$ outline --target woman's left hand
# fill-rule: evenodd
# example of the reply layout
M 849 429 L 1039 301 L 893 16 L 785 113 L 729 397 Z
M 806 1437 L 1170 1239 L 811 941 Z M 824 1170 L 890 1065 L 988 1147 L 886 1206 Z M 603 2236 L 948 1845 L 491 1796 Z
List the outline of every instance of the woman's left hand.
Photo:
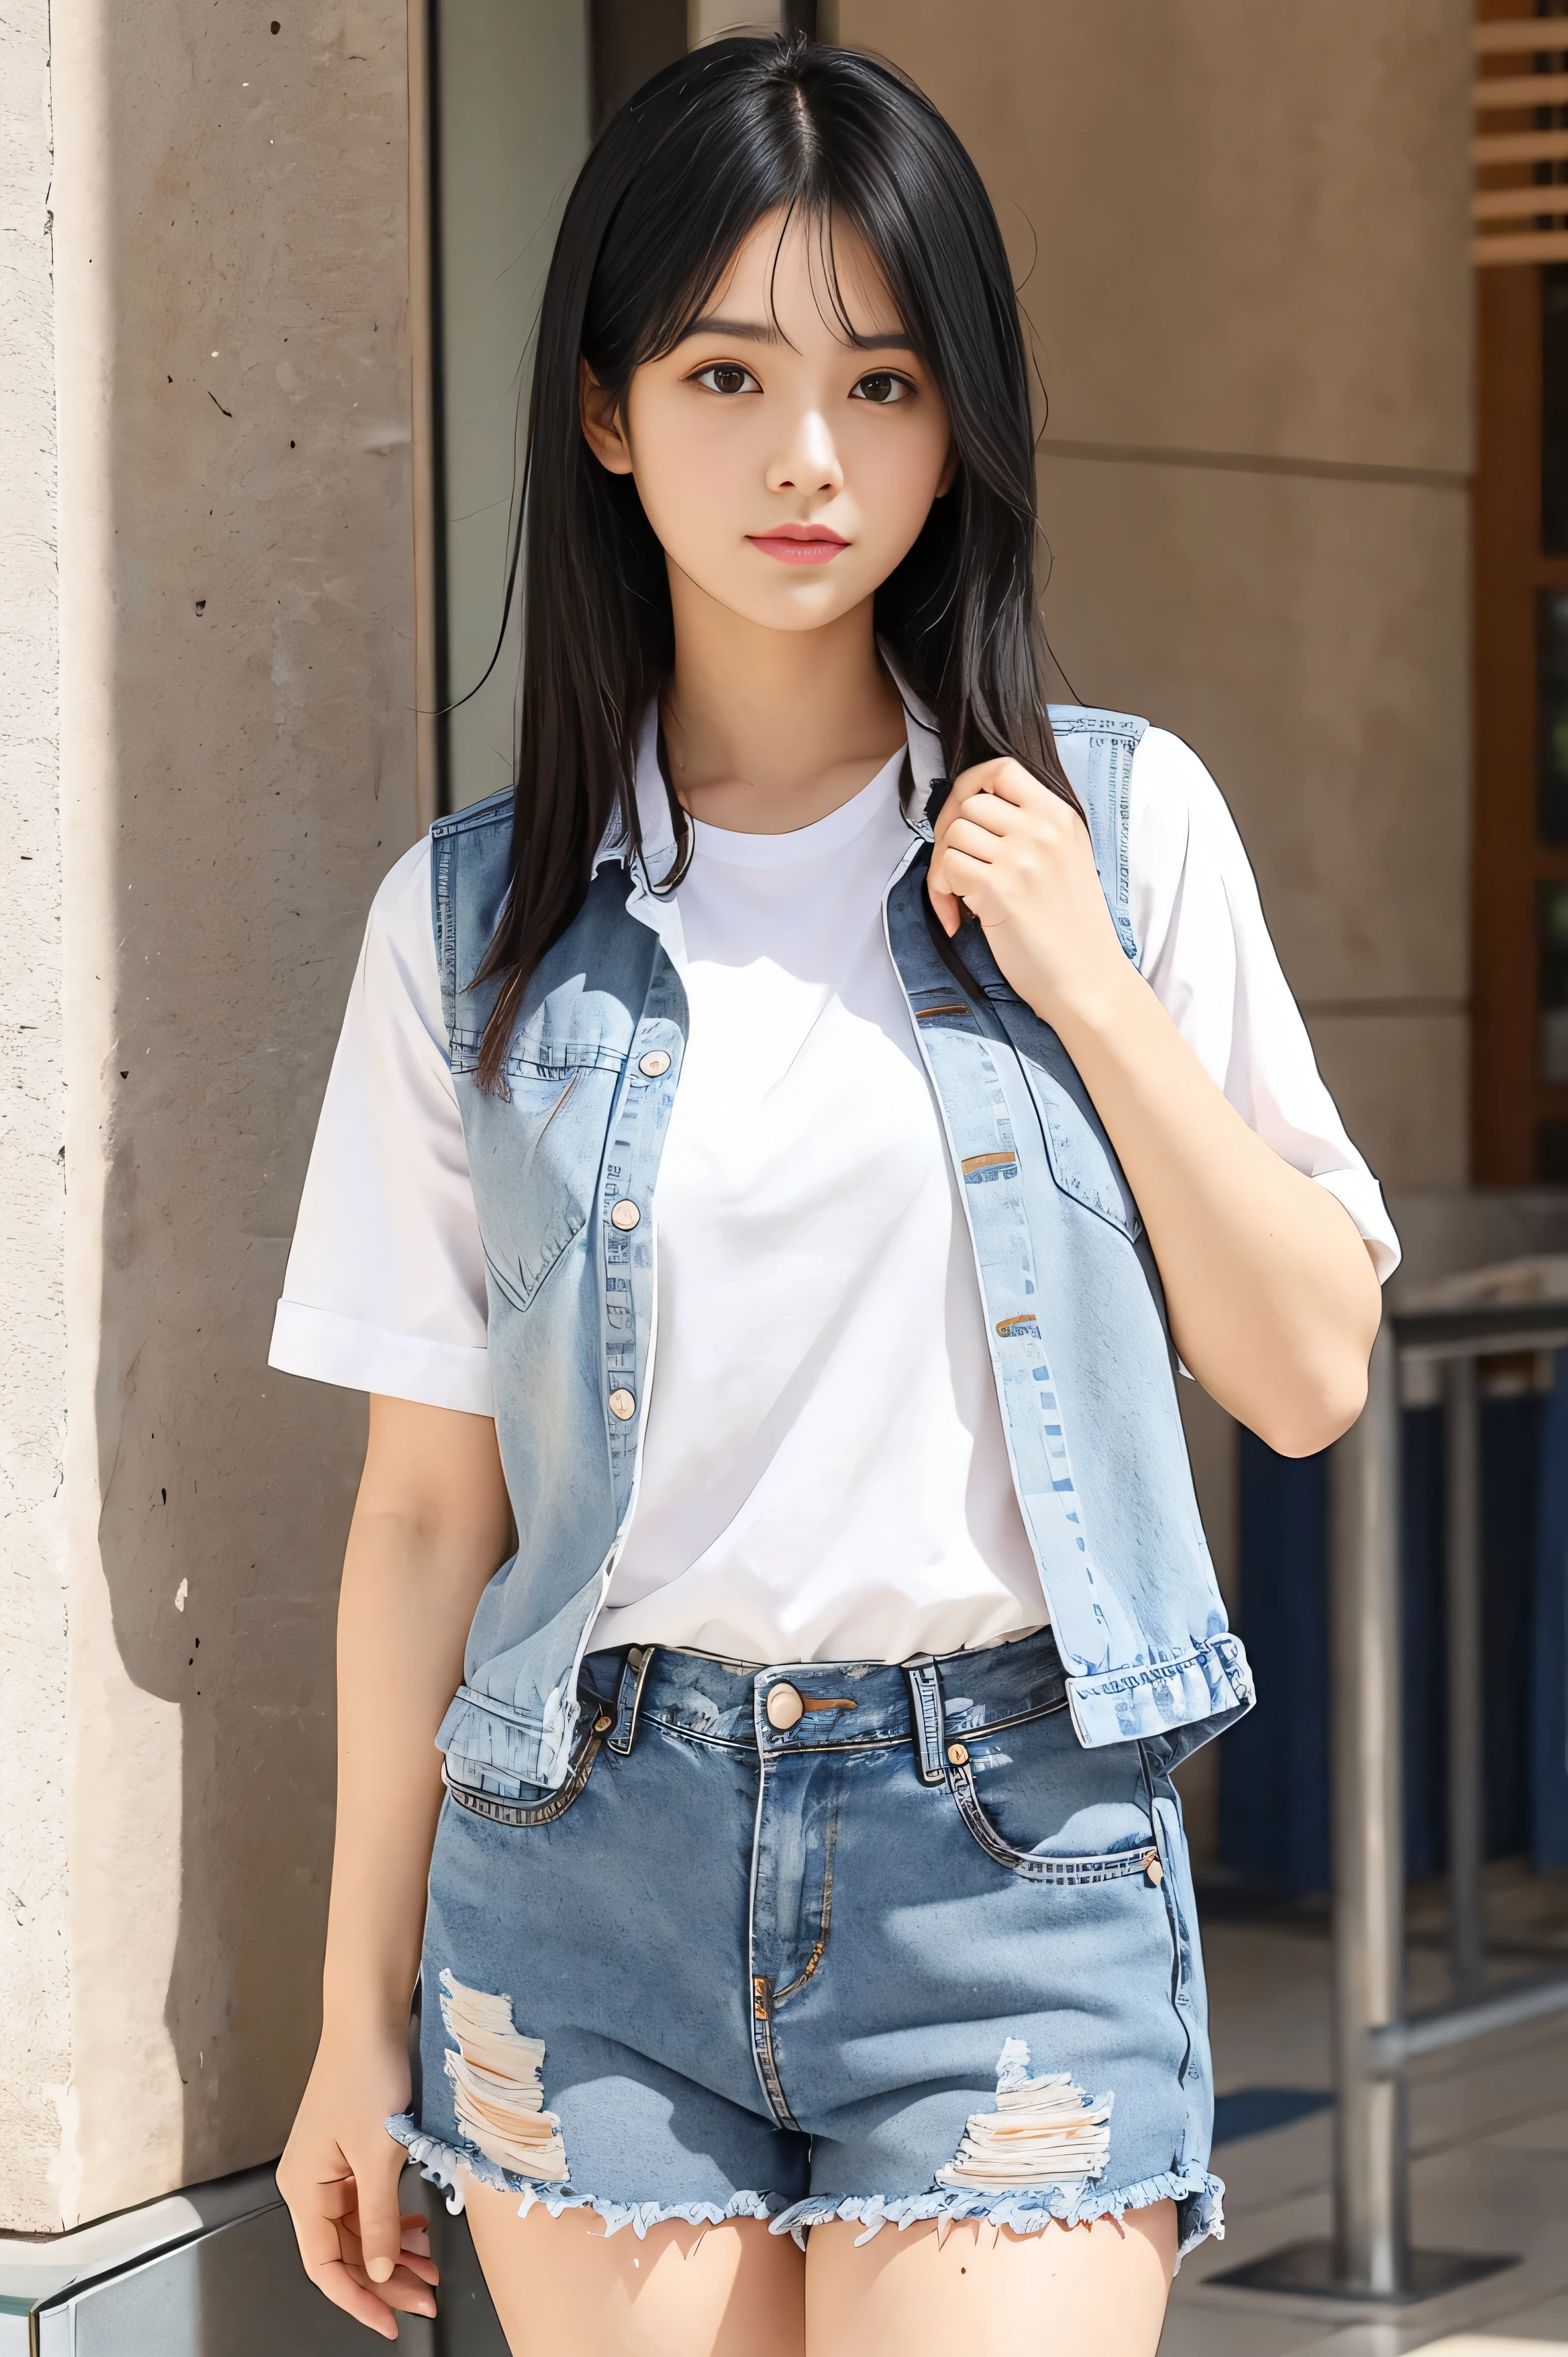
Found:
M 1101 887 L 1088 828 L 1076 810 L 1011 759 L 997 759 L 973 766 L 955 780 L 937 824 L 928 887 L 937 916 L 950 937 L 957 932 L 965 909 L 978 920 L 1005 980 L 1043 1019 L 1057 1024 L 1064 1012 L 1119 977 L 1127 963 Z

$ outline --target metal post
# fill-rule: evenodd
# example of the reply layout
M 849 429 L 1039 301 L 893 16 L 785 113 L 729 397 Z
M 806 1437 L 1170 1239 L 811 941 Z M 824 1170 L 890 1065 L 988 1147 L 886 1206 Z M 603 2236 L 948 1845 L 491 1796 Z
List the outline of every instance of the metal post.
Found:
M 1386 2298 L 1405 2292 L 1410 2278 L 1406 2098 L 1402 2077 L 1375 2075 L 1367 2033 L 1399 2019 L 1403 2008 L 1403 1864 L 1400 1666 L 1399 1457 L 1400 1405 L 1396 1339 L 1386 1322 L 1371 1354 L 1367 1405 L 1356 1426 L 1333 1448 L 1329 1467 L 1335 2063 L 1337 2083 L 1335 2272 L 1338 2284 Z
M 1515 1983 L 1413 2018 L 1403 2014 L 1403 1835 L 1402 1779 L 1399 1354 L 1465 1364 L 1448 1382 L 1448 1620 L 1451 1660 L 1450 1739 L 1454 1822 L 1455 1942 L 1471 1930 L 1477 1963 L 1483 1951 L 1479 1903 L 1464 1904 L 1464 1878 L 1480 1894 L 1482 1800 L 1478 1617 L 1478 1441 L 1474 1368 L 1477 1356 L 1520 1347 L 1568 1348 L 1568 1311 L 1561 1301 L 1408 1311 L 1386 1321 L 1371 1355 L 1367 1405 L 1358 1424 L 1333 1450 L 1329 1462 L 1331 1696 L 1336 2123 L 1335 2240 L 1301 2242 L 1206 2278 L 1256 2290 L 1395 2302 L 1426 2299 L 1516 2263 L 1510 2255 L 1410 2250 L 1407 2069 L 1412 2061 L 1531 2022 L 1568 2015 L 1568 1975 Z
M 1468 1996 L 1478 1990 L 1485 1977 L 1485 1795 L 1481 1611 L 1479 1423 L 1476 1361 L 1465 1355 L 1444 1364 L 1446 1526 L 1447 1731 L 1447 1792 L 1450 1970 L 1455 1992 Z

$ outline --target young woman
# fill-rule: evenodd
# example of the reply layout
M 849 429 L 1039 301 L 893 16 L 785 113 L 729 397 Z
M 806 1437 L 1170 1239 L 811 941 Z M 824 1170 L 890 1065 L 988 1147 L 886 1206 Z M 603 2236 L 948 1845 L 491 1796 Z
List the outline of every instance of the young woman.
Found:
M 1177 1360 L 1277 1449 L 1319 1449 L 1359 1413 L 1392 1233 L 1316 1071 L 1223 802 L 1187 748 L 1134 718 L 1044 703 L 1026 357 L 1001 239 L 976 171 L 940 117 L 886 66 L 800 41 L 729 40 L 651 82 L 603 135 L 568 203 L 541 317 L 525 485 L 525 653 L 517 792 L 439 823 L 377 894 L 311 1163 L 272 1363 L 374 1395 L 341 1598 L 338 1819 L 321 2047 L 279 2177 L 314 2280 L 375 2331 L 435 2306 L 426 2243 L 396 2198 L 409 2156 L 466 2207 L 510 2347 L 703 2357 L 873 2357 L 921 2346 L 1152 2353 L 1178 2251 L 1219 2228 L 1203 1981 L 1173 1766 L 1251 1702 L 1199 1530 L 1176 1408 Z M 411 2094 L 406 2022 L 422 1985 L 421 2082 Z

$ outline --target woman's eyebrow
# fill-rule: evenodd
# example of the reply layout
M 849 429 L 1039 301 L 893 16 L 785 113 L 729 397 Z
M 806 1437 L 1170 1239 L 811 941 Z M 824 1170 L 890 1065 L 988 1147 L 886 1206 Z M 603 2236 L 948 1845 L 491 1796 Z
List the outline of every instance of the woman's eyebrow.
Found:
M 702 317 L 683 331 L 680 342 L 703 335 L 714 335 L 776 347 L 785 340 L 777 327 L 770 323 L 731 318 L 717 315 Z M 903 334 L 876 332 L 865 336 L 854 336 L 851 348 L 861 350 L 914 350 L 913 339 Z

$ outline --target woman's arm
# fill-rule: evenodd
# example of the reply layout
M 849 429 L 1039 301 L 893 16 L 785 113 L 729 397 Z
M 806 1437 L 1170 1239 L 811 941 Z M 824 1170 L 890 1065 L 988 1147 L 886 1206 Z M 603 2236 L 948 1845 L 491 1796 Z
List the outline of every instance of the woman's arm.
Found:
M 1302 1456 L 1325 1447 L 1353 1422 L 1364 1401 L 1367 1361 L 1380 1317 L 1380 1293 L 1367 1249 L 1344 1208 L 1312 1179 L 1285 1163 L 1252 1132 L 1208 1075 L 1120 944 L 1101 888 L 1087 830 L 1076 812 L 1010 760 L 980 764 L 957 780 L 940 820 L 930 873 L 931 901 L 950 935 L 957 931 L 963 906 L 978 919 L 1006 981 L 1060 1036 L 1096 1105 L 1140 1206 L 1164 1283 L 1173 1338 L 1185 1363 L 1219 1402 L 1282 1454 Z
M 308 2275 L 329 2298 L 371 2329 L 395 2340 L 394 2309 L 433 2314 L 435 2273 L 414 2233 L 404 2248 L 397 2188 L 407 2156 L 382 2124 L 409 2103 L 408 2021 L 419 1962 L 428 1869 L 442 1789 L 435 1734 L 462 1675 L 465 1640 L 480 1592 L 510 1548 L 510 1513 L 491 1419 L 382 1397 L 372 1397 L 367 1454 L 345 1559 L 338 1629 L 338 1763 L 336 1840 L 324 1978 L 323 2029 L 317 2060 L 278 2173 Z

